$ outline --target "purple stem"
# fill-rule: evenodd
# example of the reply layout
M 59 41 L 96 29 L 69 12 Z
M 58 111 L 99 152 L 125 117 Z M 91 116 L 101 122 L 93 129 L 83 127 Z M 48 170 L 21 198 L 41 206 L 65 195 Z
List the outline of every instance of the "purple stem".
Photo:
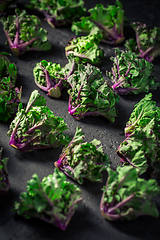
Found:
M 19 124 L 20 122 L 20 115 L 18 120 L 19 121 L 17 121 L 14 129 L 11 136 L 9 144 L 9 145 L 13 146 L 12 145 L 15 147 L 16 146 L 16 142 L 14 138 L 15 135 Z
M 41 89 L 46 92 L 48 92 L 48 88 L 39 84 L 36 80 L 35 78 L 35 82 L 37 86 Z
M 138 48 L 140 53 L 142 54 L 142 50 L 141 49 L 138 35 L 137 30 L 136 33 L 136 39 Z
M 34 139 L 29 140 L 24 143 L 20 143 L 20 145 L 14 138 L 15 135 L 18 127 L 19 121 L 20 123 L 20 117 L 19 120 L 16 125 L 14 131 L 12 133 L 11 138 L 9 144 L 10 145 L 17 148 L 22 150 L 24 148 L 32 142 L 34 142 L 37 137 Z M 31 134 L 34 130 L 39 128 L 42 124 L 38 124 L 40 125 L 36 125 L 28 130 L 27 133 L 27 134 Z M 22 138 L 20 142 L 22 142 L 23 139 Z
M 31 145 L 30 147 L 30 143 L 33 143 L 38 141 L 36 140 L 40 138 L 38 137 L 36 137 L 32 139 L 27 141 L 24 143 L 17 143 L 16 140 L 15 141 L 13 137 L 11 142 L 11 139 L 9 145 L 10 145 L 15 148 L 21 151 L 22 152 L 28 152 L 32 150 L 41 149 L 45 149 L 58 146 L 58 142 L 54 142 L 52 145 L 48 145 L 38 146 L 39 147 Z
M 140 53 L 139 57 L 143 58 L 148 61 L 151 62 L 153 61 L 153 57 L 148 56 L 153 52 L 155 48 L 153 47 L 151 47 L 149 48 L 144 52 L 141 50 L 141 55 Z
M 117 155 L 122 159 L 120 161 L 124 163 L 125 162 L 127 162 L 132 166 L 138 169 L 140 169 L 138 167 L 131 162 L 131 160 L 130 160 L 125 156 L 120 153 L 119 150 L 116 151 Z
M 122 207 L 133 198 L 135 194 L 134 193 L 122 201 L 117 204 L 116 205 L 116 206 L 109 208 L 108 211 L 109 214 L 114 213 L 116 212 L 114 211 L 118 208 L 121 208 Z
M 18 16 L 16 13 L 16 33 L 15 38 L 13 44 L 14 45 L 16 46 L 19 45 L 19 25 Z
M 111 86 L 114 90 L 121 85 L 122 82 L 123 84 L 124 78 L 121 79 L 123 80 L 118 81 L 118 82 Z
M 56 28 L 57 22 L 55 16 L 49 16 L 51 15 L 47 13 L 47 12 L 43 10 L 41 11 L 40 11 L 45 17 L 50 26 L 54 28 L 55 26 Z
M 59 160 L 54 163 L 55 167 L 56 167 L 60 170 L 66 175 L 74 180 L 74 177 L 72 177 L 71 175 L 66 172 L 67 168 L 71 173 L 72 171 L 73 176 L 74 176 L 74 172 L 73 168 L 71 166 L 67 165 L 66 165 L 62 162 L 67 161 L 65 159 L 66 153 L 64 153 L 63 156 L 60 157 Z M 69 145 L 68 144 L 67 149 L 69 146 L 70 144 L 71 146 L 72 140 Z
M 26 51 L 26 47 L 28 46 L 38 39 L 40 38 L 38 37 L 36 37 L 24 43 L 18 45 L 18 46 L 14 44 L 11 46 L 11 50 L 13 48 L 18 48 L 21 52 Z
M 68 110 L 70 114 L 71 115 L 76 118 L 77 117 L 72 115 L 76 112 L 76 110 L 80 105 L 80 104 L 73 108 L 69 100 L 69 105 Z
M 125 74 L 124 76 L 126 77 L 128 74 L 130 70 L 131 64 L 131 63 L 130 61 L 128 69 Z
M 94 20 L 90 20 L 94 23 L 101 29 L 109 35 L 106 36 L 108 37 L 106 38 L 110 40 L 108 41 L 104 39 L 103 39 L 100 41 L 110 45 L 115 45 L 124 41 L 123 30 L 123 21 L 121 24 L 121 30 L 120 34 L 118 33 L 116 28 L 116 24 L 115 23 L 113 29 L 110 29 L 108 28 L 104 25 L 99 22 L 98 22 Z
M 40 38 L 36 38 L 36 37 L 27 42 L 20 44 L 19 43 L 19 29 L 18 16 L 17 19 L 17 28 L 16 35 L 13 43 L 10 37 L 6 31 L 5 32 L 5 28 L 4 31 L 6 36 L 11 49 L 11 50 L 15 48 L 18 49 L 22 54 L 25 50 L 26 51 L 27 46 L 28 46 L 34 42 L 36 40 Z M 31 48 L 30 50 L 32 50 Z
M 120 95 L 122 95 L 126 94 L 130 92 L 134 92 L 134 90 L 138 90 L 138 88 L 125 88 L 117 87 L 118 86 L 118 82 L 116 87 L 116 85 L 117 84 L 115 84 L 111 86 L 114 90 L 115 91 Z
M 99 22 L 94 20 L 90 20 L 101 29 L 106 32 L 110 35 L 112 39 L 117 40 L 117 36 L 116 38 L 115 34 L 113 30 L 108 28 Z
M 13 44 L 13 43 L 10 37 L 5 29 L 4 30 L 5 34 L 7 38 L 8 42 L 10 46 L 10 48 Z
M 44 72 L 46 80 L 47 86 L 47 88 L 48 90 L 54 86 L 52 80 L 51 82 L 50 76 L 48 70 L 43 67 L 41 63 L 40 66 Z

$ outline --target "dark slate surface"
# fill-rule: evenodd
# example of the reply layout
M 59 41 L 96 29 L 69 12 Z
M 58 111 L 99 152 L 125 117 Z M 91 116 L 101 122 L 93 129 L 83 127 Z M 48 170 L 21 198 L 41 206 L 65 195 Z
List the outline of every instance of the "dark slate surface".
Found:
M 157 219 L 152 217 L 144 216 L 132 221 L 120 221 L 112 223 L 104 219 L 101 215 L 99 208 L 100 201 L 102 193 L 101 189 L 105 183 L 107 176 L 104 176 L 104 180 L 102 184 L 85 181 L 81 187 L 83 200 L 68 226 L 65 232 L 51 225 L 36 219 L 26 220 L 20 217 L 16 217 L 12 210 L 15 201 L 18 201 L 20 193 L 26 190 L 27 181 L 30 180 L 33 174 L 37 173 L 40 179 L 52 173 L 54 168 L 54 162 L 58 160 L 59 155 L 61 152 L 61 148 L 44 150 L 27 153 L 21 153 L 9 146 L 9 140 L 7 133 L 10 121 L 6 123 L 0 122 L 0 146 L 4 147 L 3 157 L 9 157 L 8 168 L 11 185 L 9 192 L 0 198 L 0 240 L 16 240 L 20 239 L 27 240 L 54 240 L 66 240 L 70 239 L 75 240 L 86 240 L 88 239 L 95 240 L 99 239 L 104 240 L 118 240 L 116 239 L 131 240 L 142 239 L 149 240 L 160 239 L 160 217 Z M 108 154 L 112 162 L 112 167 L 115 168 L 119 163 L 119 159 L 115 152 L 118 146 L 124 139 L 124 127 L 135 105 L 146 94 L 140 94 L 136 96 L 130 96 L 120 97 L 120 101 L 117 106 L 118 110 L 118 116 L 115 122 L 111 123 L 103 117 L 87 117 L 79 121 L 75 120 L 69 115 L 67 110 L 68 104 L 68 95 L 64 90 L 60 99 L 54 99 L 48 98 L 44 92 L 38 91 L 47 99 L 47 105 L 54 113 L 57 116 L 63 117 L 69 128 L 67 132 L 70 136 L 74 135 L 76 127 L 80 125 L 85 133 L 85 140 L 90 141 L 94 138 L 101 140 L 104 148 L 104 152 Z M 67 63 L 64 51 L 64 48 L 70 39 L 74 34 L 69 28 L 53 29 L 42 19 L 43 26 L 48 32 L 48 39 L 53 44 L 52 49 L 48 52 L 32 52 L 26 53 L 20 57 L 10 56 L 10 61 L 15 63 L 18 69 L 17 86 L 23 86 L 22 102 L 26 104 L 32 91 L 38 89 L 34 82 L 32 71 L 36 63 L 44 59 L 48 61 L 59 63 L 63 66 Z M 160 0 L 137 0 L 131 1 L 125 0 L 121 0 L 123 7 L 130 22 L 135 21 L 143 22 L 151 26 L 160 26 Z M 113 47 L 102 44 L 101 45 L 105 52 L 105 56 L 102 63 L 99 67 L 103 73 L 106 79 L 105 71 L 110 69 L 112 65 L 110 58 L 114 53 Z M 6 39 L 2 27 L 0 23 L 0 51 L 5 51 L 10 52 L 9 46 L 5 44 Z M 102 1 L 91 0 L 93 1 L 84 1 L 87 8 L 93 7 L 98 3 L 102 3 L 105 7 L 109 4 L 114 4 L 114 0 Z M 159 57 L 154 60 L 155 72 L 157 76 L 157 81 L 160 81 L 160 59 Z M 153 92 L 153 100 L 155 100 L 160 107 L 159 88 Z M 133 34 L 132 29 L 128 28 L 125 30 L 127 38 Z M 18 1 L 19 6 L 23 8 L 23 4 L 29 1 Z M 160 210 L 160 202 L 158 197 L 156 201 Z

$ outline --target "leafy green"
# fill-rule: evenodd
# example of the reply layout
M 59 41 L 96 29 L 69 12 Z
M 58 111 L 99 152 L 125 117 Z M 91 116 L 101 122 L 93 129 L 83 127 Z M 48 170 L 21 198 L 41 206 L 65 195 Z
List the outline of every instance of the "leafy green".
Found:
M 54 225 L 62 230 L 65 230 L 68 224 L 75 212 L 78 206 L 78 204 L 82 199 L 81 194 L 81 190 L 75 185 L 67 181 L 66 180 L 66 176 L 61 172 L 57 169 L 55 169 L 53 174 L 48 175 L 48 176 L 43 178 L 41 183 L 37 174 L 34 174 L 31 180 L 28 181 L 27 186 L 27 191 L 20 194 L 20 202 L 15 202 L 15 207 L 14 209 L 17 213 L 25 218 L 31 218 L 33 217 L 41 219 L 49 223 Z
M 132 220 L 142 215 L 150 215 L 155 217 L 159 217 L 159 213 L 153 199 L 156 195 L 160 193 L 160 188 L 157 183 L 155 179 L 151 179 L 147 181 L 143 179 L 138 177 L 138 171 L 131 166 L 126 166 L 122 167 L 118 166 L 116 170 L 108 169 L 108 179 L 106 184 L 103 188 L 103 192 L 100 205 L 100 209 L 103 217 L 110 221 L 121 220 Z
M 120 48 L 115 48 L 115 57 L 110 57 L 113 62 L 113 68 L 112 66 L 110 73 L 108 70 L 106 73 L 113 83 L 112 88 L 120 95 L 132 93 L 133 94 L 138 94 L 141 92 L 147 92 L 151 90 L 155 89 L 160 86 L 160 83 L 156 82 L 155 81 L 156 77 L 151 75 L 154 73 L 154 68 L 153 64 L 149 62 L 144 59 L 140 58 L 134 53 L 130 51 L 125 51 L 118 49 Z
M 148 61 L 151 62 L 155 59 L 154 58 L 160 55 L 160 29 L 159 27 L 149 28 L 146 24 L 138 22 L 133 22 L 131 25 L 133 28 L 135 32 L 136 36 L 136 40 L 132 38 L 126 41 L 125 46 L 128 49 L 134 52 L 139 55 L 139 57 L 143 58 Z
M 5 122 L 10 118 L 12 117 L 15 112 L 15 111 L 18 106 L 19 101 L 20 103 L 22 89 L 19 90 L 17 87 L 15 87 L 17 76 L 17 68 L 15 64 L 10 62 L 7 56 L 9 55 L 5 52 L 1 52 L 0 55 L 0 120 L 1 120 Z
M 106 9 L 102 4 L 98 4 L 93 8 L 89 9 L 89 16 L 84 17 L 81 17 L 80 21 L 74 22 L 73 23 L 71 29 L 74 32 L 78 35 L 82 33 L 90 34 L 93 29 L 98 28 L 100 34 L 101 32 L 102 36 L 102 41 L 108 44 L 115 45 L 116 45 L 124 41 L 125 38 L 123 33 L 124 15 L 124 11 L 122 5 L 119 0 L 116 0 L 115 5 L 109 5 Z
M 82 0 L 54 0 L 50 1 L 38 0 L 30 0 L 30 4 L 26 6 L 28 7 L 28 8 L 37 10 L 41 12 L 45 17 L 45 18 L 49 24 L 53 27 L 59 27 L 72 25 L 70 24 L 74 21 L 80 20 L 79 19 L 80 17 L 86 15 L 86 10 L 84 7 L 84 1 Z
M 40 95 L 36 89 L 31 94 L 26 108 L 23 108 L 22 103 L 19 104 L 19 108 L 15 118 L 11 123 L 7 134 L 10 136 L 10 145 L 15 148 L 23 152 L 31 151 L 37 149 L 41 149 L 53 147 L 53 148 L 57 147 L 62 144 L 67 144 L 70 140 L 70 138 L 62 132 L 67 129 L 67 125 L 62 118 L 54 116 L 53 112 L 46 106 L 46 101 L 43 96 Z
M 96 116 L 100 115 L 105 117 L 113 123 L 117 115 L 116 104 L 119 100 L 119 98 L 113 90 L 104 79 L 100 70 L 96 67 L 88 63 L 87 65 L 79 64 L 78 66 L 78 70 L 73 73 L 67 80 L 71 87 L 68 91 L 69 97 L 68 111 L 70 114 L 72 116 L 78 120 L 86 116 L 92 115 L 96 115 Z
M 89 16 L 82 16 L 80 19 L 80 21 L 73 22 L 72 27 L 71 25 L 71 30 L 77 35 L 83 34 L 87 35 L 91 34 L 89 33 L 95 29 L 99 30 L 97 31 L 100 32 L 99 28 L 95 25 L 95 23 L 91 21 Z
M 8 158 L 3 158 L 2 160 L 2 153 L 3 149 L 1 146 L 0 151 L 0 195 L 4 194 L 5 193 L 9 190 L 10 184 L 9 178 L 8 175 L 8 171 L 7 166 Z
M 95 31 L 90 34 L 86 36 L 76 37 L 78 38 L 73 38 L 69 41 L 67 46 L 65 48 L 65 52 L 67 57 L 69 54 L 73 54 L 75 58 L 75 61 L 79 63 L 86 63 L 86 62 L 90 63 L 94 65 L 97 65 L 101 63 L 101 58 L 103 58 L 104 54 L 104 52 L 98 45 L 100 41 L 101 38 L 99 34 Z
M 7 40 L 12 51 L 14 55 L 18 56 L 28 51 L 47 51 L 51 48 L 51 44 L 47 39 L 47 31 L 41 27 L 41 22 L 39 18 L 34 15 L 28 15 L 25 10 L 23 10 L 15 9 L 15 15 L 10 15 L 6 18 L 2 17 L 0 21 L 2 22 L 5 34 L 6 34 Z
M 148 93 L 142 100 L 136 104 L 128 122 L 127 123 L 125 129 L 125 133 L 126 139 L 122 142 L 118 148 L 117 153 L 121 158 L 121 161 L 125 164 L 130 164 L 139 170 L 139 175 L 147 171 L 152 177 L 156 177 L 160 172 L 160 143 L 159 145 L 160 137 L 160 109 L 152 99 L 152 93 Z
M 68 88 L 67 78 L 73 73 L 75 66 L 75 62 L 73 57 L 71 53 L 68 57 L 69 62 L 63 67 L 59 64 L 48 62 L 45 60 L 43 60 L 39 63 L 37 63 L 33 70 L 33 73 L 36 85 L 41 89 L 46 92 L 49 97 L 59 98 L 61 95 L 61 91 L 66 87 Z
M 103 153 L 101 142 L 96 139 L 95 139 L 90 142 L 84 142 L 83 140 L 85 136 L 81 128 L 77 127 L 76 132 L 73 138 L 69 144 L 63 149 L 58 161 L 55 162 L 55 166 L 60 170 L 70 177 L 77 181 L 80 184 L 84 183 L 83 182 L 83 178 L 86 178 L 92 181 L 102 182 L 102 171 L 107 169 L 107 167 L 111 164 L 107 155 Z

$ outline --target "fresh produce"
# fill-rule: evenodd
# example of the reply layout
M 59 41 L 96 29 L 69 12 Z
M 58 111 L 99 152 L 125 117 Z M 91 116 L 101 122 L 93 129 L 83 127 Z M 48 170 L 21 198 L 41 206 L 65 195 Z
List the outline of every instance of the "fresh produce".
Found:
M 66 88 L 69 87 L 67 82 L 67 78 L 73 73 L 75 66 L 75 62 L 72 54 L 71 53 L 68 57 L 68 61 L 70 61 L 64 66 L 66 67 L 61 67 L 61 65 L 59 64 L 48 62 L 45 60 L 43 60 L 39 63 L 37 63 L 33 70 L 33 73 L 36 85 L 41 89 L 46 92 L 49 97 L 59 98 L 61 96 L 61 92 L 66 86 Z
M 74 22 L 72 25 L 71 30 L 77 34 L 75 35 L 83 34 L 81 33 L 89 34 L 93 29 L 98 28 L 100 34 L 102 34 L 102 39 L 99 39 L 102 41 L 108 44 L 112 45 L 116 45 L 122 43 L 125 39 L 123 31 L 124 19 L 124 11 L 122 5 L 119 0 L 116 0 L 115 5 L 109 5 L 106 9 L 102 4 L 98 4 L 93 8 L 89 9 L 89 16 L 82 16 L 80 20 L 81 21 Z
M 67 80 L 71 87 L 68 91 L 69 95 L 69 99 L 68 110 L 69 114 L 78 120 L 86 116 L 98 116 L 98 115 L 106 117 L 109 121 L 114 122 L 117 115 L 116 104 L 119 100 L 119 98 L 113 90 L 104 79 L 100 70 L 96 67 L 89 64 L 86 65 L 80 64 L 78 66 L 78 70 L 73 73 Z
M 90 142 L 84 142 L 83 140 L 85 136 L 81 128 L 77 127 L 76 132 L 73 138 L 69 144 L 63 149 L 58 161 L 55 162 L 55 166 L 60 170 L 66 174 L 68 176 L 72 178 L 80 184 L 84 183 L 83 182 L 83 178 L 85 178 L 95 182 L 101 182 L 102 180 L 102 171 L 107 169 L 107 167 L 111 164 L 107 155 L 103 153 L 103 149 L 101 143 L 101 142 L 96 139 L 95 139 Z
M 27 191 L 20 194 L 20 198 L 19 202 L 15 202 L 15 207 L 14 209 L 18 215 L 20 215 L 28 219 L 33 217 L 38 218 L 49 223 L 54 225 L 64 231 L 68 225 L 78 206 L 78 204 L 82 199 L 81 194 L 81 190 L 75 185 L 67 181 L 66 180 L 66 176 L 56 168 L 53 173 L 43 178 L 41 182 L 37 174 L 34 174 L 31 180 L 28 181 L 27 186 Z
M 15 15 L 10 15 L 6 18 L 7 17 L 2 17 L 0 20 L 2 22 L 4 31 L 11 50 L 14 55 L 18 56 L 28 51 L 48 51 L 51 47 L 52 46 L 47 39 L 47 31 L 41 27 L 41 22 L 39 18 L 34 15 L 28 15 L 25 10 L 15 9 Z
M 10 61 L 7 56 L 10 55 L 5 52 L 1 52 L 0 55 L 0 120 L 5 122 L 12 117 L 16 110 L 20 101 L 21 97 L 22 88 L 18 89 L 15 85 L 17 77 L 17 68 L 15 64 L 10 62 Z
M 159 145 L 160 139 L 160 109 L 152 99 L 152 95 L 153 94 L 149 93 L 139 102 L 136 104 L 134 109 L 126 125 L 125 130 L 125 135 L 126 139 L 122 142 L 118 148 L 117 153 L 120 158 L 121 156 L 121 161 L 124 165 L 128 164 L 135 168 L 139 169 L 139 175 L 147 171 L 151 176 L 151 177 L 159 175 L 160 171 L 160 143 Z
M 126 41 L 125 46 L 128 49 L 136 53 L 139 57 L 143 58 L 148 61 L 151 62 L 159 55 L 160 55 L 160 28 L 158 27 L 149 28 L 145 23 L 135 22 L 134 21 L 131 25 L 133 28 L 135 32 L 136 36 L 136 40 L 132 38 Z
M 160 86 L 160 83 L 156 82 L 155 81 L 156 77 L 152 75 L 154 72 L 154 68 L 153 64 L 141 58 L 138 58 L 136 54 L 130 51 L 125 51 L 118 49 L 120 48 L 115 48 L 115 57 L 110 57 L 113 62 L 113 66 L 110 71 L 106 71 L 107 76 L 108 76 L 113 83 L 112 87 L 117 93 L 121 95 L 133 93 L 131 94 L 138 94 L 141 92 L 146 92 L 146 93 L 150 90 L 156 89 L 156 88 Z
M 47 1 L 41 0 L 30 0 L 30 3 L 27 7 L 34 10 L 37 10 L 42 13 L 45 17 L 45 18 L 52 28 L 53 27 L 58 27 L 67 26 L 71 25 L 73 21 L 75 21 L 79 20 L 80 17 L 86 15 L 86 10 L 84 7 L 84 1 L 82 0 L 62 0 L 64 1 L 58 0 Z
M 97 31 L 94 31 L 89 34 L 90 35 L 78 37 L 77 38 L 73 38 L 69 41 L 67 46 L 65 48 L 65 53 L 67 57 L 69 54 L 73 54 L 77 63 L 86 63 L 86 62 L 90 63 L 94 65 L 98 65 L 101 63 L 101 59 L 102 59 L 104 55 L 104 51 L 98 46 L 100 41 L 99 40 L 100 38 L 98 33 L 97 35 Z
M 1 146 L 0 151 L 0 195 L 4 194 L 5 193 L 9 190 L 10 186 L 10 183 L 8 175 L 8 171 L 7 166 L 8 158 L 3 158 L 2 160 L 2 153 L 3 149 Z
M 10 138 L 9 145 L 23 152 L 31 151 L 37 149 L 54 148 L 64 144 L 64 145 L 70 142 L 70 138 L 62 132 L 67 129 L 67 125 L 62 118 L 55 116 L 51 110 L 46 106 L 46 99 L 39 94 L 37 90 L 34 90 L 31 94 L 26 108 L 23 108 L 22 103 L 19 104 L 18 112 L 17 113 L 15 119 L 11 122 L 8 133 L 7 133 Z
M 138 173 L 136 169 L 131 166 L 126 166 L 122 167 L 118 166 L 115 172 L 113 169 L 108 168 L 108 179 L 106 184 L 103 188 L 103 192 L 100 205 L 100 209 L 103 217 L 109 221 L 124 220 L 133 220 L 139 216 L 146 215 L 150 215 L 155 217 L 159 217 L 159 213 L 155 203 L 154 202 L 154 197 L 160 193 L 160 188 L 157 183 L 155 179 L 151 179 L 147 181 L 144 179 L 138 177 Z

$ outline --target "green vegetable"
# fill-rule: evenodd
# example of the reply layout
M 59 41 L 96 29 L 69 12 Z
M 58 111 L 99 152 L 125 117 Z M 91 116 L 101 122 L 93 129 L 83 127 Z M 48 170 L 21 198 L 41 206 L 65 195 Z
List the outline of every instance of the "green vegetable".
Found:
M 77 181 L 80 184 L 84 183 L 83 182 L 83 178 L 86 178 L 92 181 L 102 182 L 102 171 L 107 169 L 107 167 L 111 164 L 107 155 L 103 153 L 103 149 L 101 143 L 101 142 L 96 139 L 95 139 L 90 142 L 84 142 L 83 139 L 85 136 L 81 128 L 77 127 L 76 132 L 73 138 L 69 144 L 63 149 L 58 161 L 55 162 L 55 166 L 60 170 L 70 177 Z
M 73 73 L 67 80 L 71 87 L 68 91 L 69 95 L 68 113 L 72 116 L 78 120 L 86 116 L 98 116 L 98 115 L 106 117 L 109 121 L 114 122 L 117 115 L 116 104 L 119 100 L 119 98 L 113 90 L 104 79 L 100 70 L 96 67 L 89 64 L 86 65 L 80 64 L 78 66 L 78 70 Z
M 10 140 L 9 144 L 13 147 L 23 152 L 31 151 L 37 149 L 41 149 L 53 147 L 54 148 L 59 146 L 62 144 L 67 144 L 70 140 L 70 138 L 62 132 L 67 129 L 67 125 L 62 118 L 54 116 L 53 112 L 46 106 L 46 99 L 39 94 L 37 90 L 34 90 L 31 94 L 26 108 L 23 108 L 22 103 L 19 104 L 19 108 L 15 118 L 11 123 L 7 134 L 10 136 Z
M 152 94 L 150 93 L 144 97 L 141 101 L 136 104 L 134 109 L 126 125 L 125 129 L 125 133 L 126 139 L 122 142 L 118 148 L 117 153 L 121 158 L 121 161 L 125 164 L 129 164 L 138 169 L 140 174 L 141 174 L 147 171 L 153 177 L 159 175 L 160 171 L 160 149 L 159 145 L 160 137 L 160 108 L 156 106 L 156 103 L 152 99 Z
M 15 112 L 15 111 L 18 106 L 19 101 L 20 103 L 22 88 L 18 89 L 15 85 L 17 77 L 17 68 L 15 64 L 10 62 L 7 56 L 10 55 L 5 52 L 1 52 L 0 55 L 0 120 L 4 121 L 5 122 L 10 118 L 12 117 Z
M 142 215 L 150 215 L 155 217 L 159 217 L 159 213 L 153 199 L 156 195 L 160 193 L 160 188 L 157 183 L 155 179 L 151 179 L 147 181 L 138 177 L 138 173 L 136 169 L 130 166 L 126 166 L 122 167 L 118 166 L 116 172 L 109 168 L 108 171 L 108 179 L 106 184 L 103 188 L 103 194 L 101 199 L 100 208 L 103 217 L 110 221 L 123 220 L 132 220 Z
M 132 38 L 126 41 L 125 46 L 128 49 L 134 52 L 139 55 L 140 58 L 143 58 L 148 61 L 151 62 L 159 55 L 160 55 L 160 28 L 158 27 L 150 28 L 145 24 L 138 22 L 133 22 L 131 25 L 135 31 L 136 35 L 136 40 Z
M 33 15 L 28 15 L 25 10 L 23 10 L 15 9 L 15 15 L 10 15 L 6 18 L 2 17 L 0 21 L 2 22 L 5 34 L 10 47 L 14 55 L 18 56 L 28 51 L 47 51 L 51 48 L 51 44 L 47 39 L 47 31 L 41 27 L 41 22 L 38 17 L 37 17 Z
M 2 160 L 2 154 L 3 148 L 0 148 L 0 195 L 4 194 L 5 193 L 9 190 L 10 184 L 9 178 L 8 175 L 7 162 L 8 164 L 8 158 L 3 158 Z
M 101 63 L 101 59 L 102 59 L 104 55 L 104 51 L 98 46 L 99 43 L 101 38 L 99 34 L 95 31 L 90 34 L 86 36 L 76 37 L 78 38 L 73 38 L 69 41 L 67 46 L 65 48 L 65 53 L 67 57 L 69 54 L 73 54 L 75 58 L 75 61 L 79 63 L 86 63 L 86 62 L 90 63 L 94 65 L 98 65 Z
M 125 39 L 123 31 L 124 17 L 124 11 L 122 7 L 122 5 L 119 0 L 116 0 L 115 5 L 109 5 L 106 9 L 102 4 L 98 4 L 93 8 L 89 9 L 89 16 L 84 17 L 81 17 L 80 21 L 74 22 L 72 25 L 71 30 L 77 34 L 75 35 L 79 35 L 80 33 L 84 33 L 89 34 L 96 28 L 98 28 L 99 33 L 103 35 L 101 41 L 111 45 L 116 45 L 122 43 Z
M 86 10 L 84 7 L 84 1 L 82 0 L 54 0 L 50 1 L 38 0 L 30 0 L 30 4 L 25 6 L 31 9 L 40 11 L 45 17 L 45 18 L 47 21 L 51 26 L 52 27 L 59 27 L 72 25 L 70 24 L 74 21 L 80 20 L 79 19 L 80 17 L 86 15 Z
M 68 57 L 69 62 L 62 68 L 60 64 L 59 64 L 48 62 L 45 60 L 43 60 L 39 63 L 37 63 L 33 70 L 33 73 L 36 85 L 41 89 L 46 92 L 49 97 L 59 98 L 61 96 L 61 92 L 65 87 L 68 88 L 67 78 L 72 74 L 74 70 L 76 65 L 73 57 L 71 53 Z
M 68 224 L 75 212 L 78 206 L 78 204 L 82 199 L 81 194 L 81 190 L 75 185 L 67 181 L 66 180 L 66 176 L 62 173 L 55 169 L 54 173 L 47 176 L 42 179 L 41 183 L 37 174 L 34 174 L 32 179 L 27 183 L 27 191 L 20 194 L 20 202 L 15 202 L 15 207 L 14 209 L 17 213 L 25 218 L 31 218 L 33 217 L 41 219 L 49 223 L 54 225 L 64 231 L 68 225 Z
M 113 62 L 113 67 L 112 67 L 110 72 L 107 71 L 106 73 L 113 83 L 112 88 L 120 95 L 132 93 L 133 94 L 138 94 L 141 92 L 147 92 L 151 90 L 155 89 L 160 86 L 160 83 L 156 82 L 155 81 L 156 77 L 151 74 L 154 73 L 154 68 L 153 64 L 149 62 L 144 59 L 140 58 L 134 53 L 130 51 L 125 51 L 118 49 L 120 48 L 115 48 L 115 57 L 110 57 Z

